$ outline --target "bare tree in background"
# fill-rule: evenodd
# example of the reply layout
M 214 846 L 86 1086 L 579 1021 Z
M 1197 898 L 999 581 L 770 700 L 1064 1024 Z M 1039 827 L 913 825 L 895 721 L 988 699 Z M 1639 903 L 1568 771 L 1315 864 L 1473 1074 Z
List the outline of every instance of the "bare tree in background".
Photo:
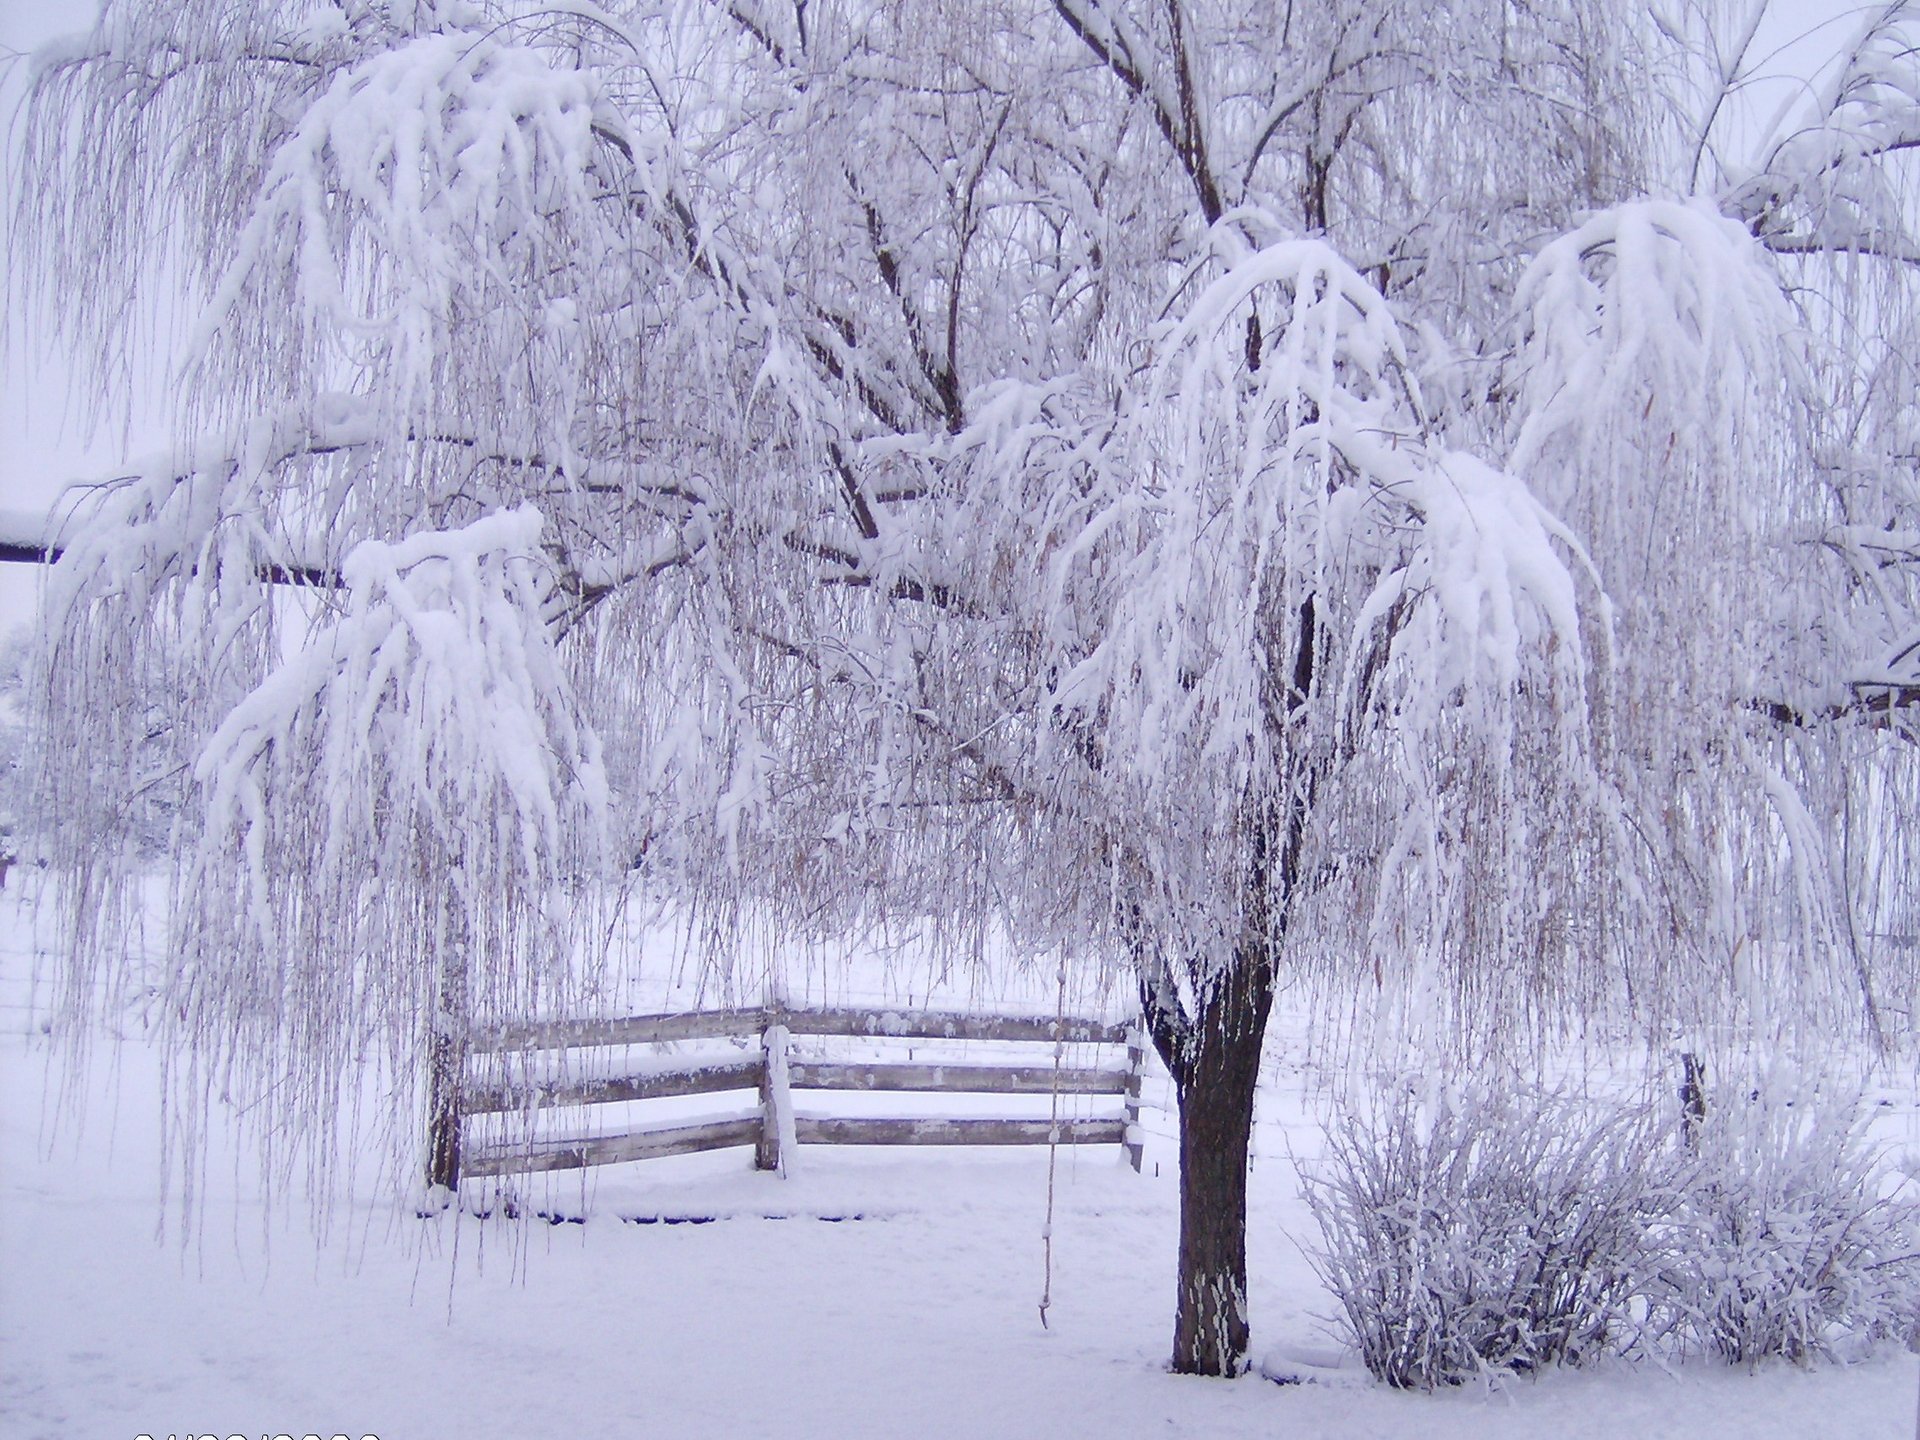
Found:
M 1592 1019 L 1661 1032 L 1721 1017 L 1768 1035 L 1805 1022 L 1886 1037 L 1912 997 L 1880 936 L 1913 927 L 1914 724 L 1920 697 L 1920 505 L 1911 410 L 1915 266 L 1907 156 L 1920 129 L 1919 12 L 1875 8 L 1741 169 L 1725 155 L 1753 32 L 1612 0 L 1272 3 L 477 3 L 357 0 L 180 7 L 110 1 L 96 32 L 37 58 L 13 219 L 22 291 L 107 391 L 171 287 L 197 315 L 174 453 L 95 493 L 52 582 L 40 690 L 76 1020 L 117 963 L 138 895 L 121 834 L 131 798 L 168 786 L 182 795 L 166 1006 L 183 1115 L 215 1092 L 259 1107 L 272 1174 L 330 1154 L 365 1054 L 404 1096 L 469 1023 L 568 1003 L 613 859 L 700 914 L 841 931 L 925 918 L 958 956 L 988 931 L 1130 967 L 1181 1103 L 1182 1225 L 1174 1368 L 1229 1375 L 1245 1367 L 1245 1180 L 1254 1086 L 1275 985 L 1297 978 L 1362 1022 L 1457 1054 Z M 393 1106 L 389 1154 L 411 1158 L 412 1111 Z

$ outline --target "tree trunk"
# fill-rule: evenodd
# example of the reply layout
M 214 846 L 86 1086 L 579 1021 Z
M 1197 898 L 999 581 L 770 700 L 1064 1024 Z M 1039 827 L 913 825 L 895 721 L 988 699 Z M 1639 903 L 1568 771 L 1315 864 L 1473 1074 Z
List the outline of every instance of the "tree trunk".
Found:
M 1172 1369 L 1177 1373 L 1227 1377 L 1243 1373 L 1249 1361 L 1246 1247 L 1247 1175 L 1255 1090 L 1272 991 L 1270 958 L 1264 945 L 1237 950 L 1231 970 L 1220 976 L 1191 1024 L 1185 1061 L 1176 1077 L 1180 1111 L 1180 1243 Z
M 1136 904 L 1121 911 L 1136 969 L 1145 1026 L 1176 1085 L 1180 1109 L 1181 1222 L 1172 1371 L 1228 1378 L 1245 1372 L 1249 1357 L 1246 1250 L 1247 1176 L 1255 1093 L 1281 949 L 1300 872 L 1303 841 L 1318 785 L 1318 773 L 1304 761 L 1309 751 L 1278 735 L 1277 752 L 1302 756 L 1271 790 L 1250 790 L 1240 937 L 1228 955 L 1198 948 L 1184 956 L 1190 1010 L 1160 937 L 1153 935 Z M 1291 667 L 1269 669 L 1268 714 L 1293 717 L 1315 685 L 1317 619 L 1311 597 L 1301 604 Z

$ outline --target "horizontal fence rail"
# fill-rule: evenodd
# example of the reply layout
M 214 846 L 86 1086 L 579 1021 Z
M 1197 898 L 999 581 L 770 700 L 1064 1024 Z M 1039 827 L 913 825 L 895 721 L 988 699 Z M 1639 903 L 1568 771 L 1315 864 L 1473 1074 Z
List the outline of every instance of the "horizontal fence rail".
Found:
M 531 1057 L 535 1054 L 712 1039 L 759 1039 L 758 1053 L 683 1061 L 667 1055 L 628 1065 L 626 1073 L 475 1080 L 437 1085 L 430 1099 L 430 1135 L 429 1183 L 454 1188 L 461 1178 L 561 1170 L 753 1144 L 756 1167 L 784 1172 L 789 1148 L 800 1144 L 911 1145 L 1123 1144 L 1136 1172 L 1142 1163 L 1139 1112 L 1146 1041 L 1138 1024 L 1077 1017 L 987 1016 L 955 1012 L 839 1008 L 795 1009 L 775 1006 L 584 1020 L 523 1022 L 473 1032 L 466 1041 L 467 1057 Z M 651 1125 L 621 1133 L 500 1142 L 464 1150 L 459 1142 L 465 1117 L 502 1115 L 740 1091 L 755 1092 L 750 1111 L 691 1123 Z M 1102 1118 L 858 1117 L 795 1116 L 791 1104 L 793 1091 L 1035 1096 L 1114 1096 L 1123 1112 Z M 790 1057 L 794 1035 L 822 1038 L 1125 1046 L 1124 1067 L 1066 1065 L 1058 1052 L 1051 1063 L 994 1064 L 926 1059 L 858 1061 Z
M 617 1103 L 758 1088 L 765 1062 L 757 1057 L 642 1075 L 594 1078 L 571 1081 L 536 1081 L 519 1084 L 466 1086 L 462 1091 L 461 1109 L 466 1114 L 505 1113 L 553 1107 Z
M 928 1092 L 1067 1095 L 1124 1094 L 1128 1076 L 1124 1070 L 1041 1066 L 1008 1066 L 924 1063 L 878 1064 L 790 1061 L 790 1084 L 793 1088 L 844 1091 Z
M 1125 1044 L 1132 1025 L 1077 1017 L 985 1016 L 956 1012 L 845 1009 L 796 1010 L 768 1007 L 632 1016 L 592 1020 L 527 1022 L 476 1030 L 468 1043 L 472 1053 L 597 1047 L 735 1037 L 764 1032 L 773 1023 L 783 1024 L 792 1035 L 889 1039 L 941 1039 L 997 1042 L 1060 1041 L 1067 1043 Z
M 815 1011 L 781 1011 L 778 1016 L 792 1034 L 897 1039 L 945 1039 L 974 1041 L 1125 1044 L 1130 1027 L 1127 1022 L 1113 1023 L 1073 1017 L 983 1016 L 956 1012 L 874 1011 L 830 1009 Z
M 597 1047 L 736 1037 L 763 1032 L 771 1012 L 766 1008 L 699 1011 L 670 1014 L 641 1015 L 595 1020 L 525 1022 L 475 1031 L 468 1047 L 474 1053 Z
M 1031 1119 L 963 1118 L 798 1118 L 795 1126 L 801 1143 L 868 1144 L 962 1144 L 973 1145 L 1042 1144 L 1125 1143 L 1126 1122 L 1122 1119 Z
M 691 1153 L 730 1146 L 756 1143 L 763 1127 L 757 1114 L 740 1118 L 616 1135 L 540 1141 L 526 1147 L 507 1147 L 479 1153 L 468 1162 L 467 1173 L 474 1176 L 581 1168 L 595 1165 Z

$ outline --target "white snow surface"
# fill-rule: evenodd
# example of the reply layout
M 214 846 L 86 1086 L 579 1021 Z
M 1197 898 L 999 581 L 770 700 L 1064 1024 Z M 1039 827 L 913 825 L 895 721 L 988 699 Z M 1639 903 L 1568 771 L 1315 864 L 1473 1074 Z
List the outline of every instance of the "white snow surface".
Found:
M 1038 1321 L 1047 1153 L 804 1149 L 790 1179 L 752 1173 L 746 1149 L 556 1177 L 543 1203 L 580 1224 L 416 1217 L 374 1200 L 340 1215 L 317 1247 L 303 1214 L 265 1213 L 246 1156 L 215 1135 L 195 1230 L 185 1243 L 159 1212 L 158 1058 L 133 1022 L 94 1048 L 83 1081 L 90 1102 L 84 1127 L 53 1115 L 57 1077 L 31 977 L 37 943 L 19 869 L 0 893 L 0 1378 L 0 1434 L 18 1440 L 90 1436 L 336 1434 L 406 1440 L 467 1436 L 1106 1437 L 1163 1436 L 1462 1437 L 1904 1437 L 1915 1432 L 1916 1360 L 1898 1352 L 1855 1366 L 1742 1372 L 1704 1361 L 1666 1371 L 1623 1364 L 1424 1396 L 1377 1387 L 1321 1325 L 1333 1306 L 1298 1246 L 1313 1233 L 1288 1155 L 1318 1148 L 1297 1023 L 1283 1016 L 1256 1132 L 1249 1245 L 1257 1373 L 1230 1383 L 1166 1374 L 1177 1227 L 1175 1160 L 1164 1077 L 1149 1083 L 1145 1174 L 1131 1174 L 1113 1146 L 1060 1151 L 1050 1329 Z M 1914 1137 L 1911 1095 L 1886 1120 L 1896 1145 Z

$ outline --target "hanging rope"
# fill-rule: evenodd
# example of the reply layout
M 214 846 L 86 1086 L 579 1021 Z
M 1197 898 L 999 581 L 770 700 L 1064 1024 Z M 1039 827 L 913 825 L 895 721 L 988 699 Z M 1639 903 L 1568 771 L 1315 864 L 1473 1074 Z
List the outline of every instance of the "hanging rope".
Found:
M 1059 965 L 1051 1090 L 1046 1212 L 1043 1235 L 1044 1279 L 1042 1296 L 1039 1303 L 1039 1314 L 1043 1329 L 1048 1328 L 1048 1312 L 1051 1302 L 1052 1258 L 1052 1238 L 1059 1129 L 1060 1077 L 1065 1045 L 1065 1023 L 1066 962 L 1063 954 Z

